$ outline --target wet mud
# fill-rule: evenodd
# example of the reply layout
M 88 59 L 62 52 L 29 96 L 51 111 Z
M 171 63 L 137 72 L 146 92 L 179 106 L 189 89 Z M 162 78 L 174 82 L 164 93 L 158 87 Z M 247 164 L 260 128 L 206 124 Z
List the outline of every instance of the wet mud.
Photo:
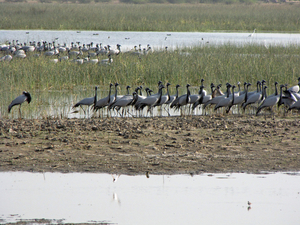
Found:
M 136 118 L 113 118 L 71 119 L 42 119 L 0 120 L 0 171 L 62 172 L 98 172 L 133 175 L 142 174 L 196 174 L 206 172 L 244 172 L 259 173 L 265 171 L 300 171 L 300 124 L 299 117 L 271 118 L 248 116 L 235 116 L 196 116 L 174 117 Z

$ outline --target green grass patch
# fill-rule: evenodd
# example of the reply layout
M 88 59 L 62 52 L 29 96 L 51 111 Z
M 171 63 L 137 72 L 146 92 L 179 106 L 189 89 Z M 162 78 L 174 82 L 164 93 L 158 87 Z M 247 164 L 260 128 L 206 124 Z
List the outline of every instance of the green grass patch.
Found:
M 213 4 L 141 4 L 119 4 L 101 3 L 79 4 L 39 3 L 0 3 L 0 29 L 38 29 L 61 30 L 83 30 L 126 31 L 198 31 L 204 32 L 217 30 L 218 31 L 252 31 L 255 27 L 258 32 L 277 31 L 300 32 L 299 17 L 300 4 L 296 3 L 272 4 L 261 3 L 249 4 L 233 3 L 235 4 L 225 4 L 221 3 Z

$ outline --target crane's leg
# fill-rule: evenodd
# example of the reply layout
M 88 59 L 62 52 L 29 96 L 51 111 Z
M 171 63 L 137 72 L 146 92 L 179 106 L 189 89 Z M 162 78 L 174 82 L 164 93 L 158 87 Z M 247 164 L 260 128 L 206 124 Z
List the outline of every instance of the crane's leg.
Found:
M 19 118 L 22 118 L 21 111 L 21 105 L 20 103 L 19 110 Z
M 169 117 L 170 115 L 170 113 L 168 109 L 165 108 L 168 106 L 164 107 L 164 109 L 168 114 Z
M 119 116 L 123 118 L 123 110 L 122 108 L 122 113 L 119 112 L 120 108 L 116 109 L 117 113 L 117 114 L 121 115 Z
M 124 117 L 124 107 L 122 110 L 122 116 L 120 117 Z M 126 114 L 126 113 L 125 112 L 125 114 Z
M 86 112 L 83 108 L 81 104 L 80 106 L 81 108 L 84 112 L 84 113 L 86 117 Z
M 133 113 L 130 112 L 128 108 L 127 112 L 128 114 L 128 118 L 130 116 L 134 118 L 136 117 L 134 116 Z

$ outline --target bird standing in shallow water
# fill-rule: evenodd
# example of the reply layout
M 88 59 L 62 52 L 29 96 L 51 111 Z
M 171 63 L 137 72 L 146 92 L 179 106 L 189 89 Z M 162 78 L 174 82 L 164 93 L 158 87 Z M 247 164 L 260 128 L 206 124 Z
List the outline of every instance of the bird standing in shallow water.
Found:
M 19 115 L 21 119 L 21 104 L 26 101 L 28 102 L 28 105 L 31 101 L 31 96 L 29 92 L 23 91 L 22 95 L 19 96 L 13 100 L 10 104 L 8 108 L 8 113 L 10 113 L 13 106 L 18 105 L 20 105 L 19 110 Z
M 254 33 L 255 35 L 256 28 L 255 30 L 254 28 L 253 33 L 252 33 L 247 37 L 253 37 Z
M 90 105 L 94 105 L 94 107 L 97 102 L 97 85 L 95 88 L 95 96 L 93 97 L 86 98 L 80 101 L 73 106 L 72 109 L 77 107 L 80 106 L 84 112 L 85 116 L 86 115 L 86 111 L 83 109 L 82 105 L 87 105 L 88 109 L 88 115 L 89 113 L 89 107 Z

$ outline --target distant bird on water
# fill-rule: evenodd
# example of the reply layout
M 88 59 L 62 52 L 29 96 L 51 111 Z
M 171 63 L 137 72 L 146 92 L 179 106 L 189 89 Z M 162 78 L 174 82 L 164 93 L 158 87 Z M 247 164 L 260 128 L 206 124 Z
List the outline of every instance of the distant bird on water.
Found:
M 247 37 L 253 37 L 254 33 L 255 35 L 256 28 L 255 30 L 254 28 L 253 33 L 252 33 Z
M 23 91 L 22 95 L 19 96 L 13 100 L 10 104 L 8 108 L 8 113 L 10 113 L 13 106 L 18 105 L 20 105 L 19 110 L 19 115 L 21 118 L 21 104 L 25 102 L 26 100 L 28 103 L 29 104 L 30 103 L 32 98 L 31 97 L 30 93 L 25 91 Z

